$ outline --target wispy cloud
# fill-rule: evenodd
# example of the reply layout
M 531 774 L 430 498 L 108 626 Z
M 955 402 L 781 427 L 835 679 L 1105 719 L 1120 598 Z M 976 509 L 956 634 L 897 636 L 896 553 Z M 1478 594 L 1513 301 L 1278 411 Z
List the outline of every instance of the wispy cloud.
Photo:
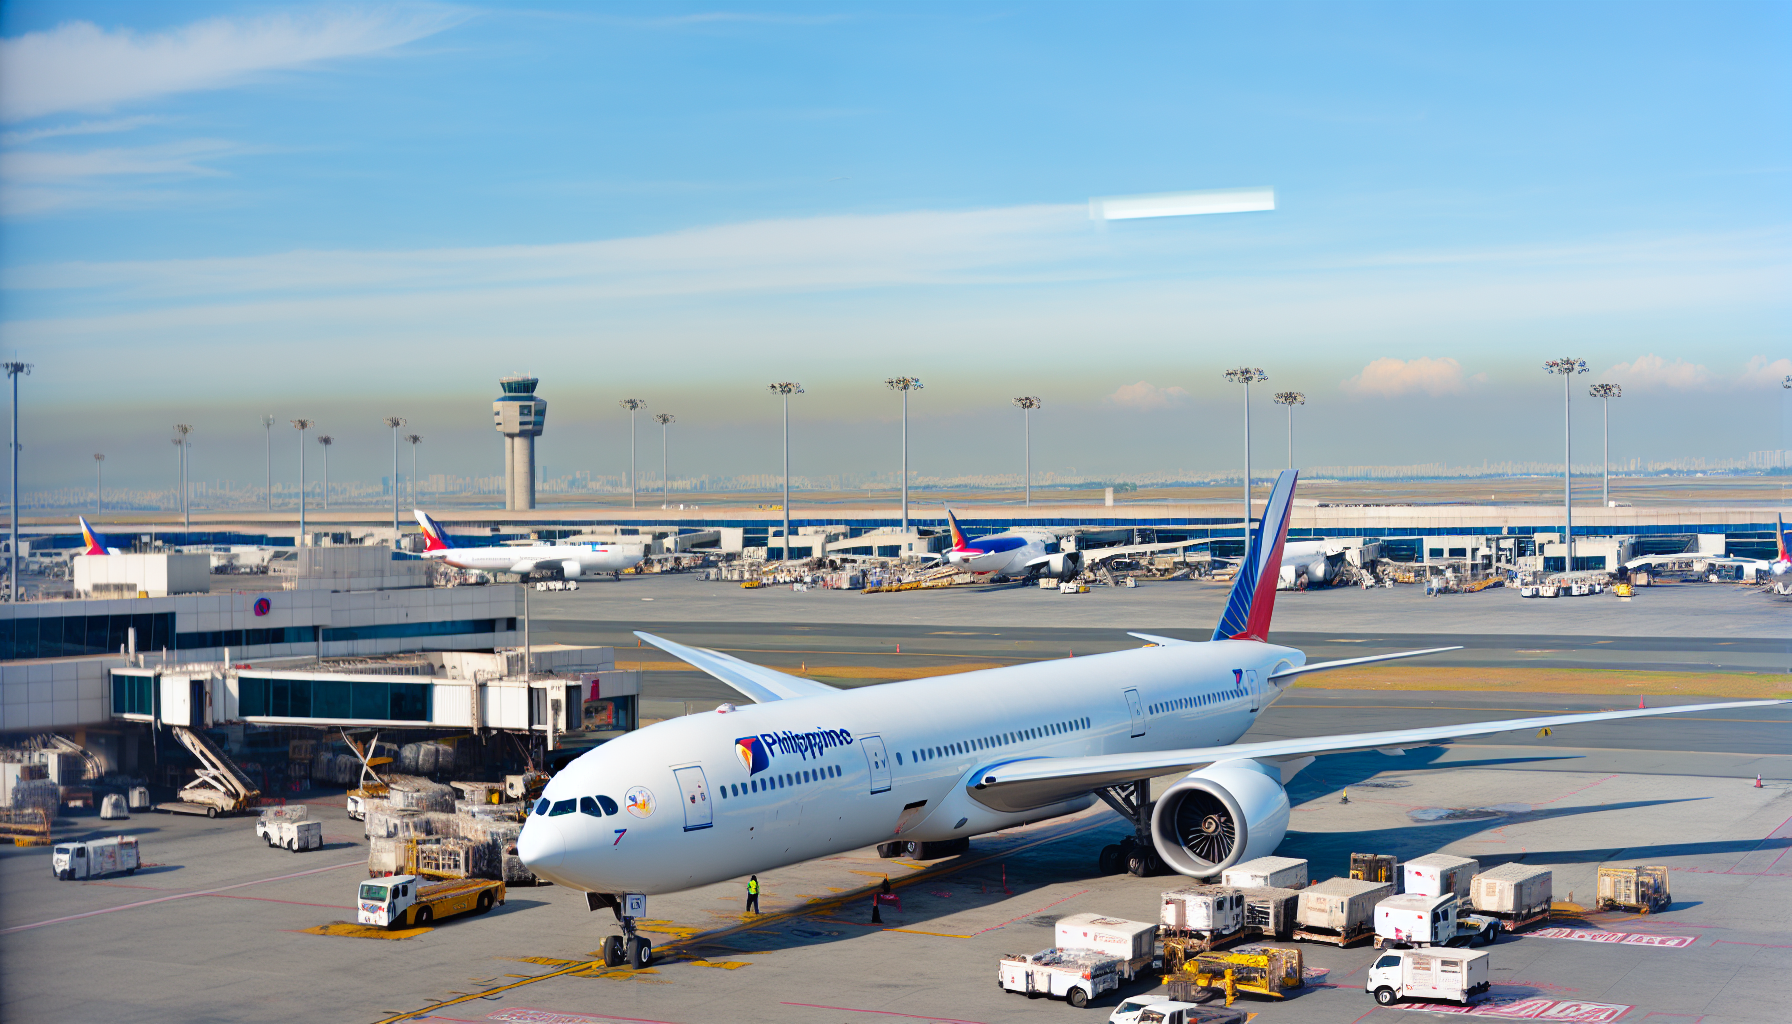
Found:
M 1792 374 L 1792 359 L 1785 358 L 1769 361 L 1767 357 L 1758 355 L 1750 358 L 1739 382 L 1745 386 L 1778 386 Z
M 358 9 L 339 8 L 247 18 L 214 18 L 159 33 L 140 33 L 125 29 L 109 30 L 85 21 L 66 22 L 52 29 L 0 41 L 0 121 L 13 122 L 64 112 L 112 108 L 131 101 L 231 85 L 259 72 L 294 68 L 336 58 L 377 53 L 432 35 L 466 19 L 467 12 L 438 5 Z
M 90 121 L 37 129 L 0 133 L 0 146 L 21 146 L 47 139 L 63 137 L 124 132 L 155 124 L 163 123 L 166 119 L 155 116 L 144 115 L 98 121 Z
M 1160 387 L 1141 380 L 1133 384 L 1121 386 L 1107 398 L 1109 402 L 1124 407 L 1147 412 L 1164 410 L 1191 400 L 1192 395 L 1180 386 Z
M 1466 376 L 1461 365 L 1456 359 L 1448 357 L 1437 358 L 1421 357 L 1411 360 L 1384 357 L 1372 361 L 1359 373 L 1343 382 L 1344 389 L 1360 395 L 1387 397 L 1412 394 L 1446 395 L 1466 391 L 1469 381 L 1481 379 L 1479 374 L 1474 379 Z
M 1697 390 L 1709 387 L 1716 382 L 1716 378 L 1704 365 L 1692 363 L 1682 358 L 1676 358 L 1670 362 L 1655 354 L 1647 354 L 1630 361 L 1615 364 L 1601 377 L 1624 386 L 1644 389 Z

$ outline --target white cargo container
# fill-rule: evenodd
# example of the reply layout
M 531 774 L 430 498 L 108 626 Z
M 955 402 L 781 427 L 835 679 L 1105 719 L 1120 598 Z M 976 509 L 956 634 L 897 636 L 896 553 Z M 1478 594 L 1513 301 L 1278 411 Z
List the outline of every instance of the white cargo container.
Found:
M 1485 951 L 1475 952 L 1429 949 L 1385 951 L 1376 959 L 1365 982 L 1365 991 L 1372 994 L 1378 1004 L 1387 1006 L 1409 998 L 1444 1000 L 1466 1006 L 1473 997 L 1487 992 L 1490 986 L 1490 954 Z
M 1514 927 L 1547 917 L 1553 897 L 1553 877 L 1551 871 L 1527 866 L 1519 863 L 1509 863 L 1475 875 L 1471 883 L 1471 903 L 1477 911 L 1493 915 L 1507 922 L 1507 927 Z
M 102 798 L 100 816 L 103 820 L 121 820 L 130 818 L 124 797 L 119 794 L 107 794 Z
M 1006 991 L 1065 998 L 1073 1007 L 1084 1008 L 1092 999 L 1120 987 L 1122 959 L 1086 949 L 1048 949 L 1032 955 L 1005 955 L 999 964 L 998 985 Z
M 1453 894 L 1430 896 L 1409 893 L 1390 897 L 1380 902 L 1375 909 L 1375 946 L 1420 947 L 1451 945 L 1490 944 L 1497 940 L 1501 925 L 1497 919 L 1485 916 L 1460 914 L 1459 898 Z
M 1468 897 L 1472 877 L 1480 872 L 1478 860 L 1446 854 L 1433 853 L 1404 863 L 1404 893 L 1431 896 L 1450 894 L 1460 897 Z
M 269 846 L 282 848 L 295 852 L 321 848 L 323 844 L 321 821 L 300 821 L 278 820 L 273 822 L 265 834 Z
M 1240 863 L 1224 870 L 1221 878 L 1222 884 L 1242 888 L 1268 888 L 1301 889 L 1308 885 L 1308 861 L 1303 859 L 1267 856 Z
M 1262 887 L 1241 890 L 1244 898 L 1244 928 L 1267 937 L 1287 939 L 1295 928 L 1299 894 L 1297 889 Z
M 1090 950 L 1121 960 L 1120 976 L 1128 980 L 1149 967 L 1155 955 L 1157 928 L 1155 924 L 1086 913 L 1064 917 L 1058 920 L 1055 931 L 1057 947 L 1063 950 Z
M 53 847 L 52 860 L 53 873 L 61 880 L 78 880 L 116 873 L 133 874 L 140 865 L 138 841 L 133 837 L 118 836 L 104 839 L 58 844 Z
M 144 786 L 135 786 L 129 790 L 129 810 L 148 810 L 150 806 L 150 798 L 148 788 Z
M 1346 946 L 1373 935 L 1375 905 L 1394 894 L 1394 884 L 1344 878 L 1333 878 L 1299 891 L 1294 937 Z
M 1244 901 L 1242 891 L 1228 886 L 1200 885 L 1163 892 L 1160 923 L 1167 933 L 1195 932 L 1227 935 L 1243 927 Z

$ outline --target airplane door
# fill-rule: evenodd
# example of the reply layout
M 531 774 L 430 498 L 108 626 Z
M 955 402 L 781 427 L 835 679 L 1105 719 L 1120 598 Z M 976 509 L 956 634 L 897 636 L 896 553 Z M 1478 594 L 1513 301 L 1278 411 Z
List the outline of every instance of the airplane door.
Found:
M 698 765 L 675 769 L 674 773 L 684 805 L 685 832 L 712 827 L 713 813 L 704 773 Z
M 856 741 L 864 751 L 868 761 L 870 780 L 870 793 L 876 794 L 889 791 L 891 787 L 891 772 L 887 751 L 881 736 L 876 735 L 860 736 Z
M 1127 689 L 1124 694 L 1131 718 L 1132 729 L 1131 736 L 1136 737 L 1144 736 L 1146 732 L 1146 721 L 1139 692 L 1135 689 Z
M 1262 690 L 1259 680 L 1259 676 L 1257 670 L 1247 670 L 1245 676 L 1250 698 L 1250 709 L 1254 713 L 1260 709 L 1262 701 Z

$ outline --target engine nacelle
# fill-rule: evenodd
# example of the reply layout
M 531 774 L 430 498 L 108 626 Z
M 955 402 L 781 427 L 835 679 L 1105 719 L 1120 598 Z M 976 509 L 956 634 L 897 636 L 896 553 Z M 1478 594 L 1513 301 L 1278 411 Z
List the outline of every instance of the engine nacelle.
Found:
M 559 567 L 563 578 L 569 580 L 576 580 L 582 575 L 582 571 L 581 563 L 575 560 L 568 559 L 560 562 Z
M 1306 571 L 1310 586 L 1315 586 L 1323 584 L 1329 581 L 1333 574 L 1328 557 L 1321 556 L 1308 565 Z
M 1291 807 L 1278 768 L 1249 759 L 1219 762 L 1189 775 L 1174 785 L 1156 803 L 1151 822 L 1152 838 L 1160 858 L 1176 872 L 1198 878 L 1211 878 L 1232 864 L 1272 854 L 1282 841 L 1289 823 Z
M 1043 574 L 1065 580 L 1072 578 L 1080 572 L 1082 567 L 1082 553 L 1077 551 L 1068 551 L 1052 554 L 1044 565 Z

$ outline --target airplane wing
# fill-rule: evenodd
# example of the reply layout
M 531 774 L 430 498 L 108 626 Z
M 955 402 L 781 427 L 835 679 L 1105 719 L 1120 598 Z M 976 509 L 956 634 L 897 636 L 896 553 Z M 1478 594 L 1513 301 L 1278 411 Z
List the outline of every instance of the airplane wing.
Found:
M 1086 565 L 1092 565 L 1117 557 L 1124 557 L 1197 547 L 1210 544 L 1211 540 L 1197 540 L 1199 541 L 1168 542 L 1140 545 L 1130 545 L 1084 549 L 1078 549 Z
M 837 689 L 820 682 L 791 675 L 744 661 L 716 651 L 682 645 L 639 630 L 634 635 L 725 683 L 756 703 L 760 703 L 837 693 Z
M 1083 795 L 1096 788 L 1205 767 L 1220 761 L 1255 759 L 1272 762 L 1289 761 L 1324 754 L 1369 750 L 1394 752 L 1469 737 L 1590 722 L 1779 705 L 1792 701 L 1756 700 L 1609 712 L 1581 713 L 1400 730 L 1243 743 L 1211 747 L 1069 758 L 1032 758 L 994 764 L 979 771 L 968 795 L 989 807 L 1004 812 L 1020 811 Z

